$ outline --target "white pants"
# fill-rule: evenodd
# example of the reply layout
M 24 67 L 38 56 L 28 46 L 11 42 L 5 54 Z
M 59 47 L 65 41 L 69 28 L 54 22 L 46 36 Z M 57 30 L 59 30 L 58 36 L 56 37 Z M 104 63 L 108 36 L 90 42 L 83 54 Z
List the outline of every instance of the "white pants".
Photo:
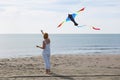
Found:
M 43 54 L 43 58 L 45 63 L 45 67 L 46 69 L 50 69 L 50 53 L 43 53 L 42 56 Z

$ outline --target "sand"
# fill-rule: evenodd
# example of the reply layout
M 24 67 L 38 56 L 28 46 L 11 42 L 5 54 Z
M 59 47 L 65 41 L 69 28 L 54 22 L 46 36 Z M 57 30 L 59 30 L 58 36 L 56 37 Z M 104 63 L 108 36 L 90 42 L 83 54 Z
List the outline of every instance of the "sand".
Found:
M 120 80 L 120 55 L 116 54 L 116 55 L 111 54 L 109 55 L 79 55 L 75 54 L 77 55 L 52 55 L 51 58 L 51 68 L 52 74 L 49 75 L 45 74 L 44 63 L 44 62 L 41 56 L 28 57 L 20 58 L 12 58 L 6 59 L 8 58 L 2 59 L 0 59 L 0 80 Z

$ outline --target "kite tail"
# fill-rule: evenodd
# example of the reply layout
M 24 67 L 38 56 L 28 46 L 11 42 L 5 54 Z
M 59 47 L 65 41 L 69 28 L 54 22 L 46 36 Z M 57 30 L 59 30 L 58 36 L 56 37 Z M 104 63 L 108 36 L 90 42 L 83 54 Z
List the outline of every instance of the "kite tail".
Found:
M 100 30 L 100 28 L 95 28 L 97 27 L 92 26 L 92 29 L 96 30 Z
M 94 30 L 100 30 L 102 29 L 94 26 L 82 25 L 81 25 L 76 27 L 79 27 L 77 28 L 87 26 Z
M 77 26 L 78 28 L 81 27 L 88 26 L 86 25 L 81 25 Z
M 77 13 L 81 13 L 79 12 L 84 11 L 85 8 L 83 8 L 78 11 L 77 12 Z
M 59 27 L 61 27 L 65 21 L 61 22 L 58 26 Z

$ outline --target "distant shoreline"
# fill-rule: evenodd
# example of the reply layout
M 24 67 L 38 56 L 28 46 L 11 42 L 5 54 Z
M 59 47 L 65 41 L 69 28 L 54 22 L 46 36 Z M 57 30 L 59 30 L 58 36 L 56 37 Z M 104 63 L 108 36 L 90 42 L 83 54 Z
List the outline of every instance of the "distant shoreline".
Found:
M 62 53 L 62 54 L 57 53 L 59 54 L 51 54 L 51 56 L 78 56 L 76 55 L 81 56 L 93 56 L 106 55 L 104 56 L 109 55 L 120 55 L 120 54 L 105 54 L 107 53 L 95 54 L 96 53 L 92 54 L 88 54 L 90 53 L 86 54 L 82 53 L 83 54 L 78 53 L 74 53 L 73 55 L 73 53 L 69 54 L 68 53 L 66 54 Z M 26 58 L 35 57 L 42 56 L 42 53 L 38 55 L 27 55 L 19 56 L 18 54 L 18 56 L 4 57 L 0 57 L 0 59 L 10 59 L 15 58 L 13 59 L 22 58 Z

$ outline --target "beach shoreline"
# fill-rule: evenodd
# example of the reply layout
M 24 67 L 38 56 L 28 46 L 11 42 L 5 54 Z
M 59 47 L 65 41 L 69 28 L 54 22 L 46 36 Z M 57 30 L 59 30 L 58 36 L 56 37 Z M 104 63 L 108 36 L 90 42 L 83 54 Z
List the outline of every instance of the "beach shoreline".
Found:
M 51 70 L 53 74 L 59 76 L 57 77 L 50 77 L 50 80 L 56 80 L 56 79 L 60 80 L 64 79 L 63 80 L 65 79 L 60 77 L 67 75 L 68 77 L 72 76 L 70 77 L 74 80 L 79 80 L 83 79 L 88 80 L 92 79 L 93 80 L 119 80 L 120 78 L 120 55 L 118 54 L 100 54 L 102 55 L 96 54 L 91 54 L 93 55 L 87 54 L 83 55 L 83 54 L 63 54 L 59 54 L 55 55 L 52 55 L 51 58 Z M 22 80 L 36 80 L 40 78 L 42 80 L 43 80 L 48 76 L 52 76 L 54 75 L 49 75 L 45 74 L 44 63 L 42 56 L 35 56 L 31 57 L 15 58 L 8 58 L 0 59 L 0 76 L 1 80 L 5 80 L 5 78 L 12 80 L 10 77 L 14 76 L 35 76 L 30 78 L 29 79 L 25 77 L 21 77 Z M 91 77 L 90 75 L 100 75 L 102 76 Z M 21 80 L 18 78 L 14 79 L 17 80 Z M 85 75 L 89 75 L 88 77 L 84 77 L 86 76 Z M 80 76 L 84 75 L 83 77 L 80 77 Z M 74 77 L 77 75 L 78 77 Z M 103 76 L 106 75 L 107 77 Z M 42 76 L 44 77 L 39 77 Z M 35 77 L 36 76 L 38 77 Z

